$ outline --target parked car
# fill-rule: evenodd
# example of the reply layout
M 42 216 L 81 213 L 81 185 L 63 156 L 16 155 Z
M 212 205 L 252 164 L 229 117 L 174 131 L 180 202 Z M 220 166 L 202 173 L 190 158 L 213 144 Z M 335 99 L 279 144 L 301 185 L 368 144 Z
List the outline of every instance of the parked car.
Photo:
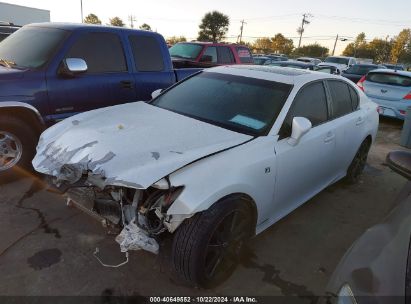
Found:
M 341 74 L 341 70 L 337 67 L 336 66 L 324 65 L 316 65 L 314 69 L 316 71 L 330 74 L 339 75 Z
M 300 57 L 295 60 L 297 61 L 309 63 L 313 63 L 311 64 L 317 65 L 323 62 L 320 59 L 308 57 Z
M 157 33 L 114 27 L 96 26 L 80 24 L 42 23 L 24 26 L 0 43 L 0 139 L 2 143 L 0 151 L 0 179 L 7 178 L 20 168 L 32 168 L 31 163 L 39 136 L 45 127 L 72 115 L 97 108 L 138 100 L 150 100 L 152 90 L 168 87 L 200 69 L 173 70 L 167 47 L 163 37 Z
M 384 66 L 372 64 L 355 64 L 350 67 L 342 72 L 342 76 L 347 78 L 356 83 L 360 80 L 362 76 L 366 75 L 369 72 L 373 70 L 381 68 L 385 68 Z
M 277 58 L 273 59 L 268 57 L 260 56 L 256 57 L 253 57 L 254 64 L 259 65 L 270 65 L 271 63 L 278 62 Z
M 390 69 L 397 70 L 405 70 L 404 66 L 401 64 L 392 64 L 385 63 L 383 64 L 386 68 Z
M 323 63 L 320 63 L 319 66 L 324 65 L 331 65 L 335 66 L 341 70 L 342 71 L 357 63 L 355 58 L 354 57 L 338 56 L 330 56 L 326 58 Z
M 407 108 L 411 106 L 411 72 L 385 69 L 378 69 L 370 72 L 365 76 L 362 77 L 357 84 L 365 93 L 369 98 L 379 105 L 379 111 L 380 115 L 397 118 L 404 120 Z
M 396 206 L 382 222 L 368 229 L 350 248 L 341 260 L 333 274 L 327 288 L 328 293 L 333 295 L 328 303 L 407 303 L 411 293 L 411 249 L 410 245 L 411 221 L 411 153 L 403 151 L 390 152 L 387 158 L 387 164 L 396 172 L 406 177 L 409 181 L 403 188 L 396 201 Z
M 303 70 L 253 66 L 223 66 L 205 70 L 162 92 L 154 91 L 151 103 L 137 102 L 86 112 L 67 119 L 45 131 L 41 136 L 33 163 L 36 170 L 51 177 L 55 185 L 75 201 L 70 189 L 81 187 L 88 195 L 83 195 L 82 209 L 108 224 L 124 227 L 117 239 L 123 251 L 140 248 L 156 253 L 161 249 L 157 239 L 171 236 L 173 244 L 170 255 L 174 272 L 184 283 L 207 287 L 212 286 L 226 278 L 234 270 L 245 241 L 253 235 L 260 233 L 331 184 L 345 177 L 347 182 L 356 183 L 364 167 L 369 149 L 377 133 L 378 117 L 376 106 L 354 85 L 342 77 Z
M 246 46 L 235 44 L 201 42 L 200 42 L 179 42 L 169 49 L 169 51 L 175 68 L 190 67 L 199 67 L 206 68 L 221 65 L 246 64 L 253 64 L 253 58 L 250 51 Z
M 311 63 L 300 62 L 298 61 L 294 61 L 288 60 L 290 61 L 275 61 L 270 63 L 269 65 L 273 66 L 288 67 L 296 68 L 301 69 L 314 70 L 315 65 Z
M 10 35 L 11 34 L 18 30 L 20 27 L 21 26 L 17 26 L 12 23 L 0 22 L 0 42 Z
M 270 54 L 265 56 L 275 61 L 287 61 L 288 59 L 289 58 L 285 55 L 281 54 Z

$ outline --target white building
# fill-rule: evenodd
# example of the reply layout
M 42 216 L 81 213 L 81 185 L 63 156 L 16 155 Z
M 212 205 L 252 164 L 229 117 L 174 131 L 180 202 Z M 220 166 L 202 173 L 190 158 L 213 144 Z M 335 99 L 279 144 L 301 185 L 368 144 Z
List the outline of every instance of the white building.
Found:
M 22 6 L 1 2 L 0 3 L 0 22 L 12 23 L 16 25 L 20 25 L 22 26 L 30 23 L 41 22 L 50 22 L 50 11 L 48 10 L 34 8 Z

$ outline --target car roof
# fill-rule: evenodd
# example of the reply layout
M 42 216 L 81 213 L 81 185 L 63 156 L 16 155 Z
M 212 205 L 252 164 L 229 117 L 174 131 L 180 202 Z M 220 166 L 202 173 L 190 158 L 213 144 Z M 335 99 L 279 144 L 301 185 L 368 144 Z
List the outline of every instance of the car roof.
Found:
M 353 58 L 355 57 L 343 56 L 329 56 L 326 58 L 343 58 L 348 59 Z
M 243 47 L 248 48 L 247 46 L 239 44 L 233 43 L 216 43 L 212 42 L 196 41 L 189 41 L 185 42 L 179 42 L 175 44 L 195 44 L 199 45 L 216 46 L 226 46 L 239 47 Z
M 43 23 L 35 23 L 29 24 L 23 27 L 30 27 L 51 28 L 60 29 L 70 31 L 78 31 L 92 29 L 101 30 L 105 30 L 113 32 L 122 32 L 126 31 L 132 33 L 140 32 L 141 33 L 149 33 L 154 36 L 162 36 L 155 32 L 148 31 L 136 29 L 131 29 L 123 27 L 111 26 L 98 25 L 81 23 L 75 23 L 53 22 L 45 22 Z
M 244 65 L 234 65 L 232 66 L 221 66 L 208 69 L 204 70 L 204 72 L 213 72 L 253 78 L 265 80 L 285 83 L 294 85 L 304 83 L 315 80 L 320 79 L 327 79 L 331 78 L 336 79 L 343 79 L 342 77 L 330 74 L 312 71 L 293 68 L 273 66 Z
M 411 72 L 407 71 L 400 70 L 388 69 L 377 69 L 370 72 L 371 73 L 386 73 L 397 74 L 403 76 L 411 77 Z

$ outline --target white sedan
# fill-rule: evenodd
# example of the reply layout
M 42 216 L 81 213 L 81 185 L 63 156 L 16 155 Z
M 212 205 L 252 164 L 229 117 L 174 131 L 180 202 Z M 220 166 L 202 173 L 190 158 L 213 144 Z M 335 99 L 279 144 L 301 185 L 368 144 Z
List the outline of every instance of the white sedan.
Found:
M 156 253 L 160 250 L 158 239 L 168 236 L 172 238 L 171 259 L 175 275 L 190 285 L 209 287 L 221 282 L 233 272 L 244 241 L 269 227 L 328 186 L 345 177 L 348 182 L 356 182 L 364 169 L 369 149 L 376 136 L 378 125 L 377 106 L 367 98 L 361 90 L 344 78 L 333 75 L 289 68 L 246 66 L 231 66 L 205 70 L 162 92 L 155 91 L 151 102 L 136 102 L 87 112 L 69 118 L 45 131 L 41 137 L 33 164 L 36 170 L 50 176 L 59 189 L 68 195 L 72 204 L 105 221 L 106 225 L 119 226 L 122 230 L 117 239 L 122 251 L 141 248 Z M 78 196 L 79 189 L 85 192 Z

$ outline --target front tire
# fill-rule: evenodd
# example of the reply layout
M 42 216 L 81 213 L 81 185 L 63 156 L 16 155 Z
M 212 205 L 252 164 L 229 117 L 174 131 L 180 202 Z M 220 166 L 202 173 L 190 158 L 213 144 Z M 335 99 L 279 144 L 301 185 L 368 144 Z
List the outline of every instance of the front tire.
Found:
M 6 182 L 15 178 L 28 171 L 32 171 L 32 167 L 31 162 L 34 156 L 38 138 L 38 134 L 28 125 L 23 121 L 15 117 L 0 115 L 0 182 Z
M 370 140 L 366 139 L 367 140 L 364 140 L 357 152 L 347 171 L 347 176 L 346 174 L 345 181 L 349 184 L 354 184 L 358 182 L 363 171 L 365 167 L 367 159 L 371 144 Z
M 253 234 L 252 211 L 248 203 L 244 198 L 238 197 L 231 197 L 219 201 L 207 210 L 195 215 L 191 218 L 187 220 L 179 227 L 174 236 L 171 255 L 172 268 L 180 281 L 187 285 L 208 288 L 214 287 L 229 277 L 237 266 L 245 241 Z

